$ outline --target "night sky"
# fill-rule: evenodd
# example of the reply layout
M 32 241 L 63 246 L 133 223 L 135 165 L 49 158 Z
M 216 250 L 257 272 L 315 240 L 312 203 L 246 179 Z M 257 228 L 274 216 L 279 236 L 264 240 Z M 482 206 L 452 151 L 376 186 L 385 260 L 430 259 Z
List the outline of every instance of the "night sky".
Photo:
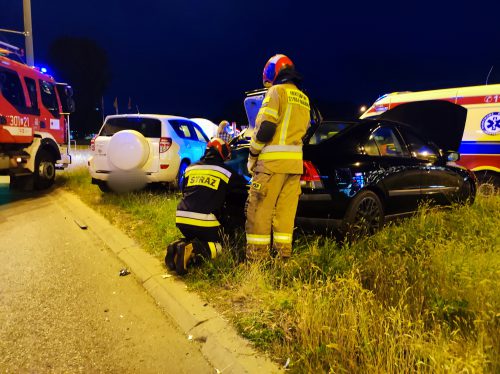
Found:
M 142 113 L 176 114 L 191 117 L 204 117 L 217 121 L 223 118 L 235 119 L 239 116 L 245 91 L 261 87 L 262 69 L 268 58 L 276 53 L 285 53 L 295 62 L 297 69 L 304 77 L 303 86 L 312 98 L 323 104 L 345 102 L 357 105 L 370 104 L 381 94 L 394 91 L 417 90 L 484 84 L 492 66 L 489 83 L 500 83 L 500 1 L 369 1 L 277 1 L 199 0 L 160 1 L 102 0 L 69 1 L 55 0 L 31 0 L 36 65 L 45 65 L 49 45 L 57 38 L 63 36 L 84 37 L 94 40 L 108 53 L 113 79 L 105 95 L 105 112 L 111 113 L 114 98 L 118 97 L 120 108 L 126 108 L 129 96 Z M 0 15 L 0 28 L 23 30 L 22 0 L 2 0 Z M 23 45 L 24 38 L 0 32 L 0 40 Z

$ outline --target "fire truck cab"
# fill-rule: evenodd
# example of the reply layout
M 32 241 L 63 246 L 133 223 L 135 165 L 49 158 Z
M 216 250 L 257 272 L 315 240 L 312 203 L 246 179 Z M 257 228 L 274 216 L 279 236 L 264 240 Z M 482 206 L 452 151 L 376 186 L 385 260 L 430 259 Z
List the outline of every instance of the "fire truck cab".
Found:
M 460 135 L 461 141 L 459 148 L 460 158 L 456 163 L 474 171 L 480 180 L 484 182 L 492 182 L 500 186 L 500 84 L 492 84 L 493 85 L 474 86 L 414 92 L 398 92 L 385 95 L 379 98 L 360 118 L 365 118 L 373 116 L 379 116 L 388 111 L 403 104 L 421 101 L 429 101 L 434 100 L 447 101 L 467 109 L 465 127 Z M 453 136 L 458 134 L 449 134 Z
M 69 117 L 64 116 L 74 111 L 74 102 L 72 98 L 72 88 L 66 84 L 56 82 L 53 78 L 34 67 L 27 66 L 20 60 L 17 47 L 0 42 L 0 175 L 10 175 L 11 188 L 32 186 L 36 189 L 42 189 L 50 187 L 54 181 L 56 168 L 66 168 L 71 162 L 68 145 L 69 139 Z

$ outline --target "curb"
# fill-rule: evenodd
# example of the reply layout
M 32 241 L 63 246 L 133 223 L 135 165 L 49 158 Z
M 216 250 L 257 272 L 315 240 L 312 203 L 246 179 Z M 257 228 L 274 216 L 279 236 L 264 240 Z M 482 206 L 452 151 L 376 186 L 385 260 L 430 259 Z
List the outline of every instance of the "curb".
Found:
M 57 190 L 56 194 L 60 197 L 60 201 L 76 224 L 98 238 L 121 260 L 126 264 L 128 268 L 146 290 L 173 320 L 186 335 L 190 339 L 199 342 L 201 352 L 218 373 L 283 373 L 281 369 L 269 359 L 256 352 L 217 311 L 205 302 L 196 294 L 188 291 L 184 282 L 176 276 L 164 277 L 168 273 L 166 269 L 158 259 L 145 252 L 137 243 L 111 224 L 108 220 L 85 204 L 75 195 L 69 192 Z

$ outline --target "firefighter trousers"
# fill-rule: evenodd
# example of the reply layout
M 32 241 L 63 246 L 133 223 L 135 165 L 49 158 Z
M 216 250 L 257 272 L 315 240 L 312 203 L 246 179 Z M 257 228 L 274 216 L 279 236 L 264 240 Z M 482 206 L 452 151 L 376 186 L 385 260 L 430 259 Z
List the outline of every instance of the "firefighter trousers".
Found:
M 291 256 L 293 231 L 295 218 L 299 196 L 301 192 L 299 174 L 292 174 L 265 172 L 255 172 L 253 176 L 246 207 L 246 235 L 247 241 L 246 256 L 249 261 L 257 261 L 269 258 L 271 247 L 276 255 L 282 258 L 287 258 Z
M 214 259 L 220 252 L 222 247 L 221 244 L 221 236 L 220 227 L 205 227 L 178 223 L 177 226 L 188 242 L 194 242 L 194 256 L 198 255 L 206 259 Z

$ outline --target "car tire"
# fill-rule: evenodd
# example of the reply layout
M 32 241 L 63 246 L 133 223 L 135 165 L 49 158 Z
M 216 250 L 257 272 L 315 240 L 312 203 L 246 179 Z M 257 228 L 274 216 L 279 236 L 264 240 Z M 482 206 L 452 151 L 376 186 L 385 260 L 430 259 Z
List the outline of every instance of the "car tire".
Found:
M 384 214 L 382 202 L 378 196 L 374 192 L 367 190 L 363 190 L 356 195 L 350 203 L 344 218 L 344 234 L 348 240 L 355 240 L 365 236 L 373 235 L 382 228 L 384 220 Z
M 111 192 L 111 190 L 106 181 L 99 181 L 101 182 L 97 183 L 98 188 L 102 191 L 101 192 L 107 193 Z
M 472 205 L 474 202 L 476 193 L 475 192 L 475 186 L 473 182 L 469 180 L 468 180 L 464 182 L 460 191 L 459 198 L 459 203 L 465 205 Z
M 497 187 L 500 187 L 500 177 L 498 173 L 490 172 L 492 171 L 476 171 L 475 173 L 477 178 L 480 185 L 485 184 L 490 184 Z
M 110 163 L 120 170 L 127 171 L 136 170 L 142 168 L 148 160 L 150 151 L 148 141 L 140 132 L 133 130 L 123 130 L 114 134 L 110 139 L 107 151 L 107 156 Z
M 182 189 L 184 181 L 184 175 L 185 171 L 190 164 L 188 160 L 183 160 L 180 165 L 179 168 L 175 182 L 175 185 L 178 190 L 182 192 Z
M 51 153 L 41 148 L 37 153 L 35 160 L 34 179 L 34 185 L 35 189 L 39 190 L 46 189 L 52 186 L 54 182 L 55 178 L 56 171 L 55 166 L 55 162 L 54 158 Z

